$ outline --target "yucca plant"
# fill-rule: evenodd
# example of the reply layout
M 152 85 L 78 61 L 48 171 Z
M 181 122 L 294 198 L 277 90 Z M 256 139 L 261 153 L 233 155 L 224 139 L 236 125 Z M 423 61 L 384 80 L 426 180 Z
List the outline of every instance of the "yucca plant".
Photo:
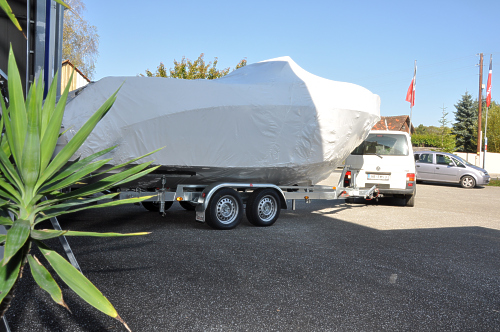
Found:
M 50 230 L 37 228 L 40 222 L 62 214 L 93 208 L 104 207 L 138 202 L 147 198 L 108 201 L 117 194 L 94 195 L 140 177 L 152 171 L 158 167 L 149 167 L 151 162 L 135 165 L 128 165 L 141 158 L 135 159 L 115 167 L 111 170 L 123 168 L 121 172 L 110 175 L 97 182 L 69 192 L 63 192 L 62 189 L 69 187 L 95 173 L 112 159 L 97 160 L 115 147 L 112 147 L 82 159 L 72 162 L 68 162 L 113 104 L 119 89 L 96 111 L 57 155 L 53 155 L 59 135 L 64 111 L 69 89 L 69 83 L 56 104 L 57 74 L 49 89 L 45 101 L 43 101 L 43 84 L 41 79 L 31 85 L 25 100 L 19 73 L 11 47 L 9 54 L 8 73 L 8 108 L 0 94 L 2 114 L 0 125 L 2 133 L 0 145 L 0 224 L 8 228 L 7 235 L 0 235 L 0 243 L 4 248 L 4 256 L 0 264 L 0 319 L 4 315 L 9 306 L 13 296 L 15 286 L 21 275 L 24 265 L 28 263 L 35 281 L 59 304 L 67 308 L 59 286 L 44 265 L 48 262 L 54 271 L 70 288 L 91 305 L 121 322 L 129 329 L 112 305 L 95 286 L 65 259 L 45 244 L 44 240 L 62 236 L 121 236 L 142 235 L 148 233 L 98 233 Z M 90 205 L 101 200 L 107 201 Z

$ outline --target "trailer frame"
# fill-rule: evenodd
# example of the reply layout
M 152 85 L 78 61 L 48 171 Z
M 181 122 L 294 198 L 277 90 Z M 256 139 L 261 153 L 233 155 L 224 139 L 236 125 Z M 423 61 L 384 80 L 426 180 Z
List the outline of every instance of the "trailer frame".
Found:
M 158 204 L 158 211 L 162 216 L 166 215 L 165 211 L 169 208 L 172 202 L 185 202 L 193 206 L 196 213 L 196 221 L 205 222 L 215 229 L 230 229 L 236 227 L 241 220 L 244 209 L 250 222 L 258 226 L 271 226 L 279 216 L 279 210 L 289 208 L 288 201 L 291 201 L 291 209 L 296 210 L 296 200 L 304 200 L 307 204 L 314 200 L 344 200 L 348 198 L 359 198 L 370 199 L 378 196 L 378 188 L 374 186 L 368 189 L 361 189 L 356 187 L 356 171 L 351 172 L 351 184 L 348 188 L 343 186 L 343 180 L 350 167 L 346 165 L 343 169 L 338 186 L 325 186 L 321 185 L 303 186 L 281 186 L 269 183 L 231 182 L 218 182 L 203 185 L 199 184 L 179 185 L 175 188 L 165 188 L 166 176 L 162 176 L 162 187 L 152 191 L 146 191 L 138 188 L 120 191 L 118 199 L 124 199 L 151 196 L 142 202 L 153 202 Z M 216 196 L 223 192 L 222 199 Z

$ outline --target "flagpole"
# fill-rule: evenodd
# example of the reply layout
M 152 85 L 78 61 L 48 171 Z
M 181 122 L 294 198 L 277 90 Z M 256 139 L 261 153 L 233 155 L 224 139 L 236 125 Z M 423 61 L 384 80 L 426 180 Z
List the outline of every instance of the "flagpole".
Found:
M 412 81 L 413 81 L 412 100 L 412 101 L 410 104 L 410 117 L 409 132 L 410 136 L 412 135 L 411 131 L 412 125 L 412 111 L 415 98 L 415 92 L 416 80 L 417 60 L 415 60 L 414 65 L 414 76 Z
M 485 162 L 487 150 L 487 129 L 488 111 L 488 107 L 486 107 L 486 114 L 485 125 L 484 142 L 484 146 L 483 163 L 483 167 L 481 168 L 485 169 Z
M 487 152 L 487 130 L 488 110 L 490 105 L 491 99 L 491 89 L 492 69 L 492 56 L 490 53 L 490 62 L 488 76 L 487 82 L 486 103 L 486 110 L 485 131 L 485 136 L 484 148 L 483 163 L 483 167 L 485 170 L 485 159 Z
M 479 76 L 479 85 L 478 108 L 478 118 L 477 141 L 477 154 L 475 160 L 476 167 L 477 166 L 481 166 L 480 163 L 480 156 L 482 144 L 482 127 L 481 123 L 482 117 L 482 92 L 483 86 L 482 88 L 483 68 L 483 53 L 480 53 Z
M 409 132 L 410 136 L 412 135 L 411 131 L 412 123 L 412 110 L 413 106 L 410 106 L 410 117 Z

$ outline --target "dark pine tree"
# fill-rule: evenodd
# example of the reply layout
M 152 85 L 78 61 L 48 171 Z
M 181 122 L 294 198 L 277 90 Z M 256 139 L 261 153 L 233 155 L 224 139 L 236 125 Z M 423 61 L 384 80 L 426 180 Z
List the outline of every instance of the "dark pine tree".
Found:
M 476 152 L 477 148 L 477 120 L 478 114 L 471 95 L 467 91 L 462 97 L 462 98 L 455 106 L 456 110 L 455 115 L 455 122 L 453 125 L 452 133 L 456 136 L 456 147 L 458 151 L 465 152 Z

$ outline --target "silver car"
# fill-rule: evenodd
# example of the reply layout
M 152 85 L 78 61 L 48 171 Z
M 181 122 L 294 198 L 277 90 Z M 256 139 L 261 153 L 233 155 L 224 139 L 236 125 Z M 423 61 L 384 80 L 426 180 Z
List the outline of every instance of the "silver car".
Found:
M 416 178 L 418 182 L 424 181 L 458 183 L 464 188 L 473 188 L 476 186 L 486 185 L 490 182 L 490 177 L 486 170 L 477 166 L 471 164 L 456 155 L 449 153 L 433 151 L 419 151 L 414 153 L 416 170 Z

